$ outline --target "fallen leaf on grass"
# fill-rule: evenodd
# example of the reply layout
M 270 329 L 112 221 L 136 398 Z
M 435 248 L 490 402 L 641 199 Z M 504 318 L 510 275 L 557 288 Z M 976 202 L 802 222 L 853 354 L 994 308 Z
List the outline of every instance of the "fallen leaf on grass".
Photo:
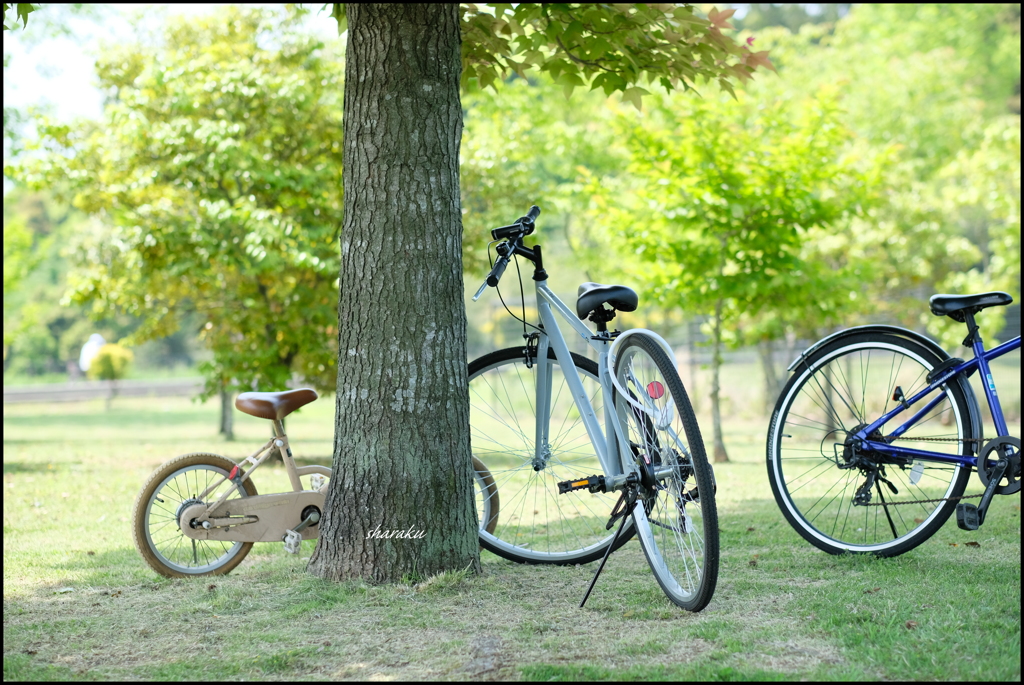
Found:
M 964 542 L 965 546 L 976 547 L 980 547 L 980 543 L 976 541 L 969 541 L 965 543 Z
M 914 518 L 914 522 L 918 524 L 924 523 L 924 519 L 922 518 Z
M 957 543 L 949 543 L 949 546 L 953 547 L 957 547 L 960 545 Z
M 117 590 L 115 591 L 110 593 L 110 595 L 109 595 L 111 598 L 120 596 L 122 595 L 122 591 L 121 590 Z
M 33 655 L 37 654 L 37 651 L 35 650 L 27 649 L 29 650 L 25 650 L 25 653 L 29 655 Z
M 61 588 L 54 591 L 54 594 L 64 594 L 71 593 L 75 591 L 74 588 L 70 587 L 63 587 L 65 588 Z
M 882 587 L 877 587 L 873 588 L 864 590 L 865 595 L 866 594 L 870 594 L 878 592 L 881 588 Z
M 87 550 L 87 555 L 92 556 L 93 556 L 97 553 L 94 551 L 90 551 L 92 550 L 88 551 Z
M 747 532 L 751 532 L 755 531 L 755 528 L 753 527 L 748 527 L 747 530 Z
M 908 630 L 912 630 L 917 628 L 919 624 L 915 621 L 909 620 L 905 622 L 905 626 Z
M 211 592 L 215 590 L 217 586 L 214 584 L 210 584 L 207 589 L 207 590 Z

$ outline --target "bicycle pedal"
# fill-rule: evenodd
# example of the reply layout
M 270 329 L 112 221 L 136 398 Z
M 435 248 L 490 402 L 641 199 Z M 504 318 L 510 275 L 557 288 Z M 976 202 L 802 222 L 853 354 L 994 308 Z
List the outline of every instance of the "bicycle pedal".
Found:
M 302 540 L 301 534 L 293 530 L 286 530 L 283 539 L 285 551 L 292 554 L 298 554 Z
M 957 504 L 956 509 L 957 524 L 960 529 L 971 531 L 976 530 L 980 527 L 981 519 L 977 505 L 970 503 L 966 503 L 962 502 Z
M 601 492 L 605 492 L 605 479 L 603 475 L 593 475 L 585 478 L 558 482 L 559 494 L 564 494 L 576 490 L 588 489 L 591 493 Z

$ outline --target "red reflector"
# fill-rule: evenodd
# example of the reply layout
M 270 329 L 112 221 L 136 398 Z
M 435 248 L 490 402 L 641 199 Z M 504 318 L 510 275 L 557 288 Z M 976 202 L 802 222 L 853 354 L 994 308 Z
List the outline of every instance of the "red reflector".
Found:
M 647 385 L 647 392 L 649 396 L 653 399 L 660 399 L 664 394 L 664 387 L 659 381 L 653 381 Z
M 233 480 L 236 476 L 239 470 L 237 465 L 232 468 L 233 469 L 229 472 L 228 479 Z

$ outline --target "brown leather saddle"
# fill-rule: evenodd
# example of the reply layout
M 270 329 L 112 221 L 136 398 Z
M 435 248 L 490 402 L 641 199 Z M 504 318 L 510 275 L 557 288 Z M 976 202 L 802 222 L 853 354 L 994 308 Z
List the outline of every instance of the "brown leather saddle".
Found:
M 309 387 L 281 392 L 248 392 L 242 393 L 236 398 L 235 405 L 238 410 L 256 417 L 272 420 L 279 420 L 299 408 L 316 400 L 319 395 Z

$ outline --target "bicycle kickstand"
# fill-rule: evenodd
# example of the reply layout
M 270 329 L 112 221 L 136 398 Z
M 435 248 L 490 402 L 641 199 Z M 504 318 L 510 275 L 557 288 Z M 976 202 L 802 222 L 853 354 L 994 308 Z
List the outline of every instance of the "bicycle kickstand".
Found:
M 637 503 L 638 494 L 635 486 L 631 485 L 624 489 L 612 512 L 612 517 L 608 524 L 609 529 L 613 524 L 616 516 L 622 517 L 620 525 L 608 546 L 600 564 L 578 608 L 583 608 L 593 589 L 603 569 L 608 558 L 615 547 L 616 542 L 623 530 L 628 519 Z M 620 505 L 624 505 L 620 511 Z

